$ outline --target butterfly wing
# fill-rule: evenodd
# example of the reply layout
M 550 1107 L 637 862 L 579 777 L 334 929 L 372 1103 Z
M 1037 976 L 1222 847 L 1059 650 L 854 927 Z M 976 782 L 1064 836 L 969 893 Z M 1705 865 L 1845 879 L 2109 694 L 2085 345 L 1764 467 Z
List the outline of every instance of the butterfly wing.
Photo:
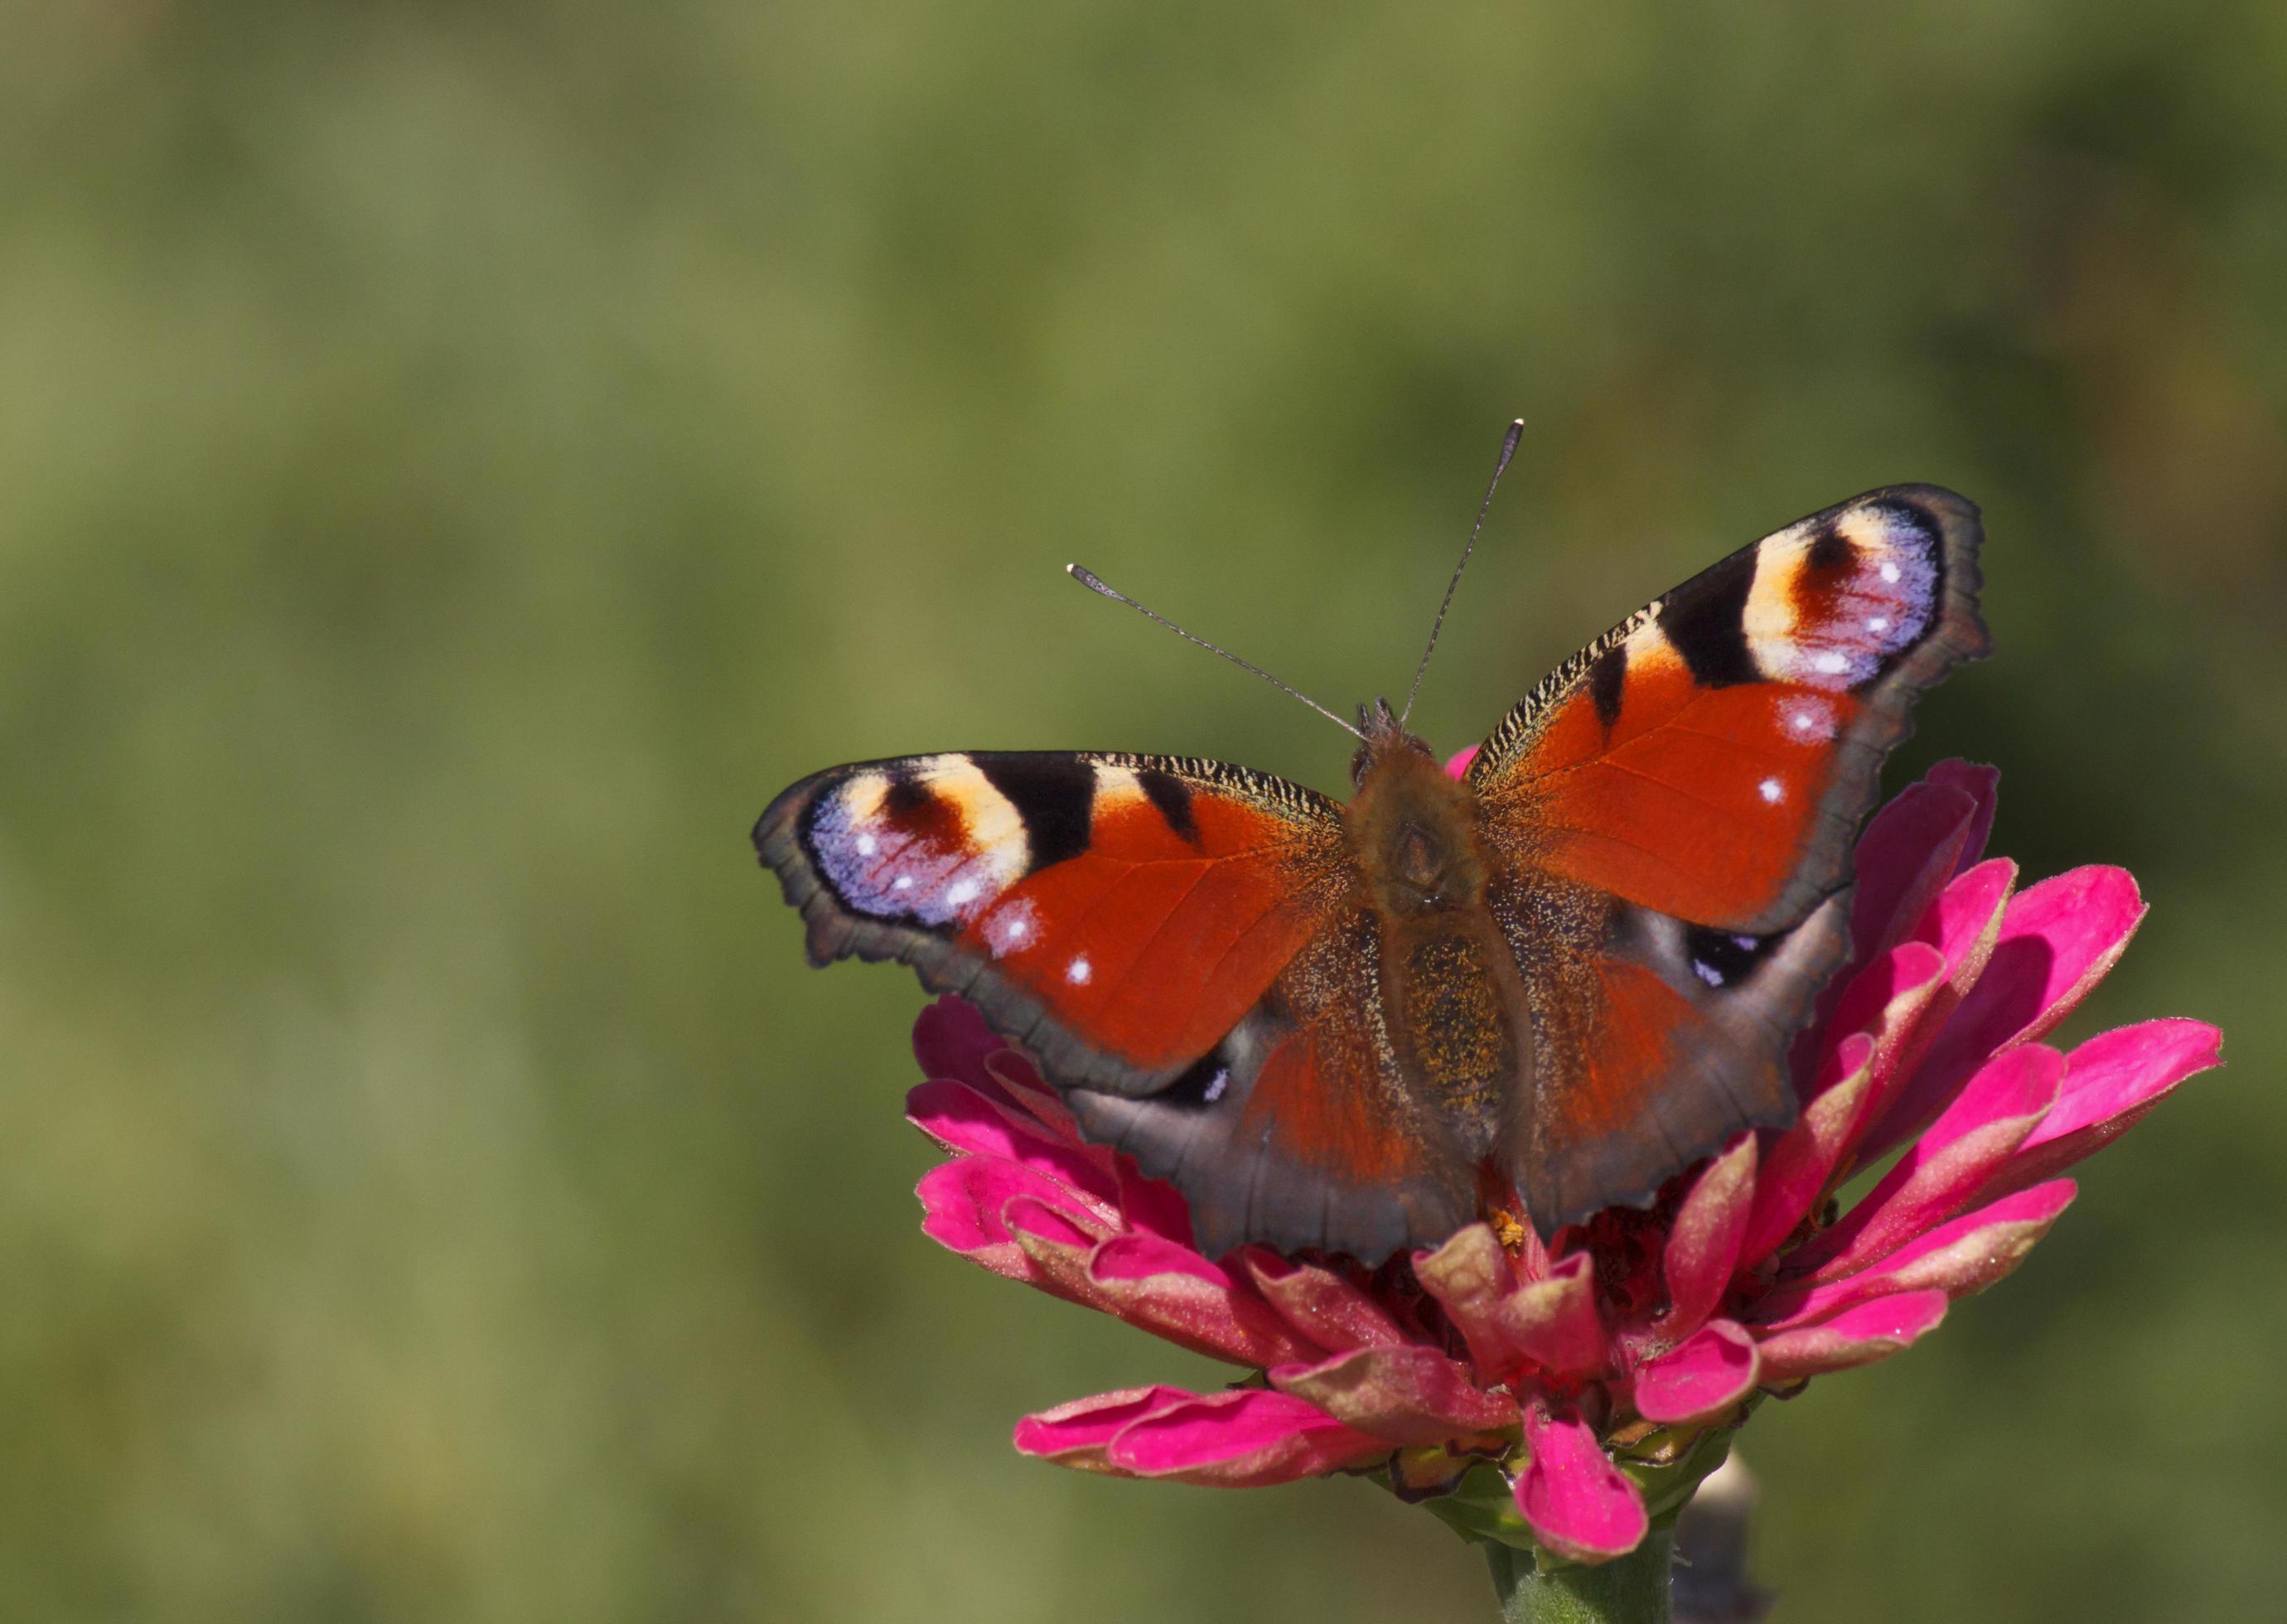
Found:
M 1436 1113 L 1421 1109 L 1389 1042 L 1376 913 L 1353 899 L 1331 915 L 1236 1026 L 1170 1087 L 1142 1098 L 1079 1089 L 1065 1096 L 1086 1134 L 1132 1154 L 1145 1171 L 1175 1183 L 1185 1193 L 1201 1251 L 1216 1257 L 1243 1241 L 1262 1240 L 1286 1253 L 1313 1248 L 1376 1265 L 1403 1246 L 1435 1246 L 1475 1216 L 1478 1157 L 1464 1151 Z
M 930 988 L 965 995 L 1002 1034 L 1028 1047 L 1059 1085 L 1147 1094 L 1175 1079 L 1246 1016 L 1323 920 L 1343 863 L 1338 805 L 1310 790 L 1223 764 L 1113 754 L 970 752 L 838 766 L 794 785 L 774 801 L 755 829 L 756 848 L 807 923 L 809 955 L 815 964 L 847 956 L 908 963 Z
M 1810 517 L 1725 558 L 1600 638 L 1539 686 L 1496 730 L 1468 767 L 1486 845 L 1495 855 L 1496 915 L 1562 918 L 1564 930 L 1506 927 L 1528 978 L 1536 1016 L 1535 1085 L 1510 1128 L 1510 1167 L 1544 1231 L 1610 1204 L 1647 1200 L 1663 1181 L 1742 1128 L 1792 1119 L 1787 1050 L 1848 947 L 1845 890 L 1856 828 L 1876 796 L 1881 759 L 1909 731 L 1912 700 L 1957 662 L 1988 652 L 1976 600 L 1981 528 L 1974 504 L 1936 487 L 1880 489 Z
M 1408 1117 L 1374 1025 L 1376 956 L 1336 803 L 1279 780 L 1217 763 L 1127 755 L 976 753 L 923 757 L 842 766 L 798 782 L 776 799 L 754 831 L 758 852 L 806 920 L 812 963 L 849 956 L 908 963 L 930 988 L 961 994 L 1005 1036 L 1030 1050 L 1091 1138 L 1122 1148 L 1185 1193 L 1202 1246 L 1215 1256 L 1246 1239 L 1347 1251 L 1379 1261 L 1404 1240 L 1436 1241 L 1468 1216 L 1468 1164 L 1444 1151 L 1436 1124 Z

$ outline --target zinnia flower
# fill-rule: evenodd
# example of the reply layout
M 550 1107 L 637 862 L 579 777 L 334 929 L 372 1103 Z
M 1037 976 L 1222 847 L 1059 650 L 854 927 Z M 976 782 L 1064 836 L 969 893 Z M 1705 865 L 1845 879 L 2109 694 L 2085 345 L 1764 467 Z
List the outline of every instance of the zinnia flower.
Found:
M 1853 964 L 1838 977 L 1794 1056 L 1803 1108 L 1792 1129 L 1747 1134 L 1673 1181 L 1649 1210 L 1611 1209 L 1543 1243 L 1512 1214 L 1493 1209 L 1438 1247 L 1369 1271 L 1341 1259 L 1244 1248 L 1219 1261 L 1196 1250 L 1183 1199 L 1112 1151 L 1084 1143 L 1052 1089 L 966 1004 L 946 997 L 922 1012 L 914 1038 L 926 1081 L 908 1096 L 908 1118 L 954 1154 L 919 1184 L 928 1235 L 990 1271 L 1103 1311 L 1250 1373 L 1221 1392 L 1151 1385 L 1086 1397 L 1024 1418 L 1015 1429 L 1018 1450 L 1069 1467 L 1131 1477 L 1253 1488 L 1340 1470 L 1372 1475 L 1475 1538 L 1539 1551 L 1541 1562 L 1596 1564 L 1627 1553 L 1681 1509 L 1759 1398 L 1901 1351 L 1940 1325 L 1951 1303 L 2011 1272 L 2075 1197 L 2064 1170 L 2122 1133 L 2185 1079 L 2218 1063 L 2220 1033 L 2196 1020 L 2162 1019 L 2109 1031 L 2065 1051 L 2042 1042 L 2117 962 L 2145 911 L 2132 876 L 2117 867 L 2085 867 L 2019 891 L 2013 861 L 1982 858 L 1995 805 L 1995 771 L 1947 762 L 1889 803 L 1856 848 Z M 1838 1188 L 1903 1146 L 1903 1153 L 1846 1212 L 1834 1209 Z

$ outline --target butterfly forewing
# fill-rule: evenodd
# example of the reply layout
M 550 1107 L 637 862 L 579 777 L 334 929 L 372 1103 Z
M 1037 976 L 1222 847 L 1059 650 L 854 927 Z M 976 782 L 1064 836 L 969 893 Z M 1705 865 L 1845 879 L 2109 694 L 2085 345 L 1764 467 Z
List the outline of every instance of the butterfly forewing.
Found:
M 1329 911 L 1342 885 L 1339 806 L 1310 790 L 1223 764 L 1141 756 L 1072 753 L 952 753 L 840 766 L 796 784 L 774 801 L 754 831 L 756 848 L 806 920 L 812 963 L 850 956 L 907 962 L 930 987 L 967 995 L 1006 1036 L 1032 1049 L 1060 1085 L 1143 1093 L 1165 1085 L 1223 1038 L 1261 997 Z
M 1983 654 L 1988 642 L 1976 610 L 1978 518 L 1972 503 L 1932 486 L 1878 490 L 1813 516 L 1733 554 L 1621 623 L 1546 680 L 1492 734 L 1468 770 L 1495 828 L 1542 869 L 1697 923 L 1756 935 L 1790 927 L 1845 880 L 1856 826 L 1874 800 L 1881 757 L 1911 730 L 1907 712 L 1916 694 L 1959 661 Z

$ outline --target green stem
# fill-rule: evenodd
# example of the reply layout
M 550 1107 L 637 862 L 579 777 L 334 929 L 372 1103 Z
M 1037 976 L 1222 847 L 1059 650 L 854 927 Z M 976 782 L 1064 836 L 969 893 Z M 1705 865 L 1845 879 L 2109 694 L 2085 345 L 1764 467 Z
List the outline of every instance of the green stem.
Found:
M 1570 1566 L 1545 1573 L 1537 1568 L 1532 1554 L 1492 1541 L 1484 1545 L 1506 1624 L 1668 1624 L 1673 1536 L 1666 1528 L 1654 1528 L 1633 1553 L 1596 1566 Z

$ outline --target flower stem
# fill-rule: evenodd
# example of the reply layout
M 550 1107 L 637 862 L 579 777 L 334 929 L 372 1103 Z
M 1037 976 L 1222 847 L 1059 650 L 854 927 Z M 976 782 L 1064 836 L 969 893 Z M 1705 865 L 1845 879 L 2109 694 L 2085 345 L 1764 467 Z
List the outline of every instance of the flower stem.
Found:
M 1673 1537 L 1667 1529 L 1655 1527 L 1630 1554 L 1597 1566 L 1569 1566 L 1548 1573 L 1539 1570 L 1531 1553 L 1493 1541 L 1486 1543 L 1485 1549 L 1506 1624 L 1668 1624 Z

